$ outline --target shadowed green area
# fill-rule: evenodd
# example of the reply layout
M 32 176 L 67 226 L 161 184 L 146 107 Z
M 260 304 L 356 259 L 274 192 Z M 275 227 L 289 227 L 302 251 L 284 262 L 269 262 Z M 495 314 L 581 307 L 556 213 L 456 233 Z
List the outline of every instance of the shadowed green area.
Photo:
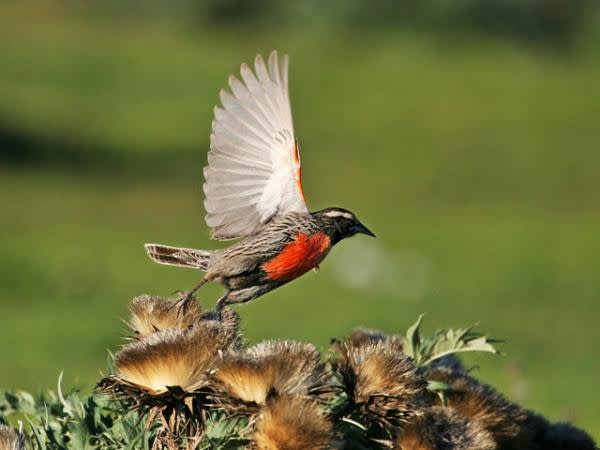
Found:
M 199 273 L 149 263 L 142 248 L 144 241 L 207 248 L 224 245 L 210 241 L 202 216 L 201 167 L 205 164 L 212 109 L 229 73 L 237 71 L 238 64 L 275 47 L 290 53 L 293 112 L 303 158 L 305 191 L 312 210 L 335 205 L 354 210 L 379 239 L 357 237 L 341 244 L 323 264 L 321 270 L 238 309 L 248 339 L 283 338 L 309 340 L 326 349 L 329 338 L 347 334 L 356 325 L 393 331 L 403 331 L 422 312 L 427 312 L 426 329 L 477 323 L 487 334 L 506 339 L 504 357 L 483 356 L 468 361 L 480 366 L 481 377 L 518 401 L 554 419 L 568 419 L 600 438 L 598 395 L 594 387 L 600 367 L 597 357 L 600 247 L 599 168 L 600 58 L 584 45 L 569 56 L 545 53 L 512 44 L 452 34 L 445 39 L 395 32 L 355 34 L 322 30 L 191 29 L 163 24 L 65 20 L 44 10 L 24 23 L 17 5 L 0 14 L 0 127 L 21 137 L 0 144 L 16 160 L 28 147 L 21 143 L 32 136 L 48 145 L 31 153 L 27 164 L 4 165 L 0 170 L 0 302 L 1 306 L 0 353 L 3 357 L 0 386 L 36 389 L 51 387 L 62 369 L 67 382 L 91 386 L 105 367 L 107 349 L 117 350 L 129 299 L 141 293 L 164 295 L 196 284 Z M 206 308 L 221 294 L 219 286 L 208 286 L 199 293 Z M 71 145 L 78 151 L 75 163 L 71 153 L 60 153 Z

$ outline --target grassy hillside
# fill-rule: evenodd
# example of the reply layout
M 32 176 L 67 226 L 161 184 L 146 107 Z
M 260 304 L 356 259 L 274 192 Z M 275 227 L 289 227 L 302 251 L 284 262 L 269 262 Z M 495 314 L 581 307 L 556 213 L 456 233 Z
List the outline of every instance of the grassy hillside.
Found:
M 202 218 L 201 169 L 205 162 L 212 109 L 228 75 L 257 52 L 278 48 L 291 54 L 292 104 L 303 157 L 305 190 L 312 209 L 335 205 L 351 208 L 378 236 L 377 240 L 358 237 L 339 246 L 317 272 L 241 308 L 246 335 L 255 341 L 269 337 L 306 339 L 323 344 L 359 324 L 391 331 L 404 330 L 419 312 L 427 312 L 430 328 L 478 324 L 491 335 L 506 338 L 505 356 L 477 358 L 481 376 L 516 400 L 551 417 L 571 419 L 600 438 L 598 397 L 593 388 L 600 364 L 592 355 L 596 354 L 600 255 L 598 193 L 600 90 L 600 59 L 584 49 L 569 55 L 548 54 L 509 44 L 452 36 L 442 39 L 388 32 L 355 34 L 319 30 L 191 29 L 186 27 L 70 19 L 46 10 L 25 18 L 18 6 L 6 7 L 0 17 L 0 100 L 1 152 L 9 157 L 0 168 L 0 274 L 2 385 L 41 390 L 53 384 L 62 369 L 68 382 L 91 386 L 105 365 L 106 351 L 118 345 L 115 317 L 124 317 L 128 298 L 143 292 L 165 294 L 195 284 L 198 273 L 150 264 L 141 246 L 149 241 L 204 247 L 222 245 L 210 241 Z M 209 286 L 200 293 L 206 307 L 220 295 L 219 287 Z

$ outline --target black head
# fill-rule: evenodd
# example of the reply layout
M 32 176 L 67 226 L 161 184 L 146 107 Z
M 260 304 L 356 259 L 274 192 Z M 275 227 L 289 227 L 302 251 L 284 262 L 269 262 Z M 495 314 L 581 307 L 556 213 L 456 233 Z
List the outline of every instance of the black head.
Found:
M 376 235 L 360 222 L 354 213 L 345 209 L 335 207 L 331 207 L 313 213 L 313 216 L 317 217 L 322 223 L 326 231 L 331 237 L 334 243 L 336 243 L 343 239 L 347 238 L 359 233 L 374 237 Z

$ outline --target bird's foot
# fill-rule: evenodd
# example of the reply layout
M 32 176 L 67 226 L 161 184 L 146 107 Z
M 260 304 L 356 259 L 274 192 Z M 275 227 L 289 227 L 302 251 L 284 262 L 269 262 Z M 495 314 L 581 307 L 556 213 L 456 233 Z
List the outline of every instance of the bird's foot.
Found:
M 179 307 L 177 314 L 177 317 L 180 318 L 184 316 L 187 312 L 192 302 L 196 301 L 196 298 L 194 296 L 194 291 L 184 292 L 179 290 L 180 294 Z
M 201 280 L 199 284 L 186 293 L 182 293 L 182 298 L 180 299 L 181 305 L 180 309 L 178 313 L 178 318 L 182 313 L 185 314 L 188 308 L 192 301 L 195 301 L 194 293 L 208 281 L 206 277 Z
M 173 296 L 177 296 L 178 299 L 181 300 L 188 294 L 184 291 L 178 289 L 178 290 L 173 291 L 170 295 Z
M 226 306 L 223 304 L 225 303 L 220 300 L 219 300 L 216 305 L 215 311 L 216 319 L 217 320 L 220 322 L 222 322 L 222 311 L 224 306 Z

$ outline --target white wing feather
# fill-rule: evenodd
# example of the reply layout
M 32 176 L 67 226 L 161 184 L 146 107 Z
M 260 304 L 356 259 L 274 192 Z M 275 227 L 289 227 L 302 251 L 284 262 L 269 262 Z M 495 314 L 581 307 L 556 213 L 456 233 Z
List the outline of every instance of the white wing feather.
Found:
M 284 56 L 280 67 L 277 52 L 272 52 L 267 65 L 260 54 L 255 59 L 255 75 L 245 63 L 241 67 L 241 81 L 232 75 L 228 78 L 232 94 L 222 90 L 220 96 L 222 107 L 215 107 L 207 166 L 204 170 L 205 181 L 204 188 L 205 195 L 206 223 L 212 230 L 212 238 L 224 240 L 247 236 L 257 231 L 275 216 L 291 212 L 308 212 L 301 187 L 300 162 L 294 134 L 288 90 L 288 56 Z

